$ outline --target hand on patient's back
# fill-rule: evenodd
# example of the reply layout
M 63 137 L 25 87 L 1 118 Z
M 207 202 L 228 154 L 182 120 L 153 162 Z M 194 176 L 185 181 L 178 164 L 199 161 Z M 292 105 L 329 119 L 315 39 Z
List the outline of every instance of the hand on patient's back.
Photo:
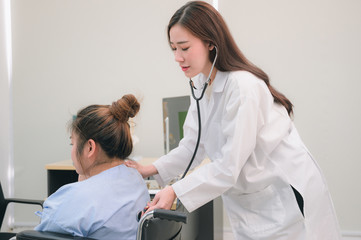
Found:
M 146 178 L 153 175 L 157 173 L 157 171 L 155 167 L 152 164 L 148 165 L 143 165 L 135 161 L 131 160 L 127 160 L 126 159 L 125 164 L 127 167 L 135 168 L 141 174 L 143 178 Z

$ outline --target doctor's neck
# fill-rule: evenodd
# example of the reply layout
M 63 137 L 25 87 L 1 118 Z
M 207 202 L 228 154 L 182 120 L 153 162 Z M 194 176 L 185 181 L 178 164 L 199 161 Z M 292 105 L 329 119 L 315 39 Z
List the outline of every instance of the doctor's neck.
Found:
M 209 85 L 210 85 L 214 82 L 213 81 L 215 78 L 218 71 L 216 68 L 214 68 L 212 73 L 210 77 L 210 81 Z

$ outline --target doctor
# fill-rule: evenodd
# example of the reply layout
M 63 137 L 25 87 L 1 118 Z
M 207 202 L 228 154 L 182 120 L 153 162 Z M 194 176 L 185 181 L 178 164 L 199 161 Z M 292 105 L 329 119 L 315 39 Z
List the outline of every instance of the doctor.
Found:
M 221 195 L 228 214 L 235 238 L 245 240 L 263 239 L 306 240 L 336 240 L 341 239 L 339 228 L 332 202 L 325 180 L 317 164 L 303 143 L 292 121 L 293 105 L 286 97 L 271 86 L 267 74 L 247 60 L 237 46 L 220 14 L 210 5 L 204 2 L 197 1 L 187 3 L 174 14 L 168 25 L 168 39 L 176 60 L 187 77 L 193 79 L 195 87 L 195 94 L 199 96 L 210 72 L 217 51 L 218 55 L 208 88 L 199 104 L 202 123 L 202 134 L 197 154 L 191 168 L 198 166 L 207 155 L 212 162 L 201 167 L 181 180 L 161 190 L 148 206 L 150 210 L 157 208 L 169 208 L 176 197 L 181 201 L 188 211 L 192 211 Z M 128 160 L 127 165 L 137 168 L 144 178 L 153 175 L 163 185 L 184 172 L 192 156 L 196 144 L 198 131 L 198 120 L 196 103 L 193 99 L 184 126 L 184 137 L 177 148 L 150 165 L 144 166 Z

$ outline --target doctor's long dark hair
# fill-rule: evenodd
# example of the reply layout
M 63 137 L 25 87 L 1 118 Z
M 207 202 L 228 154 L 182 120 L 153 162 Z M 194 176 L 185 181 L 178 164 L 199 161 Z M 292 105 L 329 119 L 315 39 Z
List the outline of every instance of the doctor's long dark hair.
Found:
M 170 43 L 170 30 L 175 24 L 179 24 L 188 30 L 193 35 L 205 42 L 215 45 L 218 50 L 218 57 L 215 66 L 219 71 L 229 71 L 244 70 L 250 72 L 265 82 L 274 98 L 275 102 L 281 104 L 286 108 L 289 115 L 293 115 L 293 106 L 290 100 L 272 86 L 271 86 L 269 78 L 266 73 L 252 63 L 245 57 L 236 44 L 223 18 L 216 9 L 208 3 L 200 1 L 191 1 L 180 8 L 172 17 L 168 25 L 168 40 Z M 212 63 L 215 56 L 215 48 L 210 54 L 210 60 Z

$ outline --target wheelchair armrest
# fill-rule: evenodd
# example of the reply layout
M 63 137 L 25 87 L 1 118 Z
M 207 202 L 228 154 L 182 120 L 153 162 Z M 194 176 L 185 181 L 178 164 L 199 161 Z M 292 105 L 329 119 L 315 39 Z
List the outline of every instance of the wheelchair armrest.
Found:
M 42 208 L 43 206 L 44 201 L 42 200 L 32 200 L 28 199 L 12 198 L 6 198 L 5 201 L 6 205 L 7 205 L 12 202 L 15 203 L 31 204 L 40 205 Z
M 154 209 L 153 214 L 154 218 L 157 218 L 169 220 L 173 221 L 186 223 L 187 221 L 187 216 L 185 213 L 176 211 L 161 209 Z
M 16 234 L 16 240 L 67 240 L 71 239 L 76 240 L 93 240 L 95 239 L 84 237 L 78 237 L 65 234 L 63 234 L 52 232 L 44 232 L 32 230 L 25 230 Z
M 178 235 L 181 229 L 181 224 L 186 223 L 187 219 L 187 215 L 183 212 L 161 209 L 155 209 L 152 211 L 148 212 L 143 215 L 139 221 L 138 229 L 137 234 L 137 240 L 142 238 L 144 232 L 148 237 L 148 235 L 153 237 L 150 239 L 160 239 L 160 238 L 156 238 L 152 235 L 157 235 L 157 237 L 160 233 L 161 224 L 167 223 L 167 227 L 172 226 L 172 230 L 165 228 L 170 232 L 166 233 L 167 237 L 162 234 L 162 239 L 167 239 L 171 236 L 174 236 L 170 239 L 173 239 L 173 237 Z M 151 231 L 148 229 L 150 225 L 154 225 L 150 229 Z M 168 220 L 166 221 L 162 223 L 163 220 Z

